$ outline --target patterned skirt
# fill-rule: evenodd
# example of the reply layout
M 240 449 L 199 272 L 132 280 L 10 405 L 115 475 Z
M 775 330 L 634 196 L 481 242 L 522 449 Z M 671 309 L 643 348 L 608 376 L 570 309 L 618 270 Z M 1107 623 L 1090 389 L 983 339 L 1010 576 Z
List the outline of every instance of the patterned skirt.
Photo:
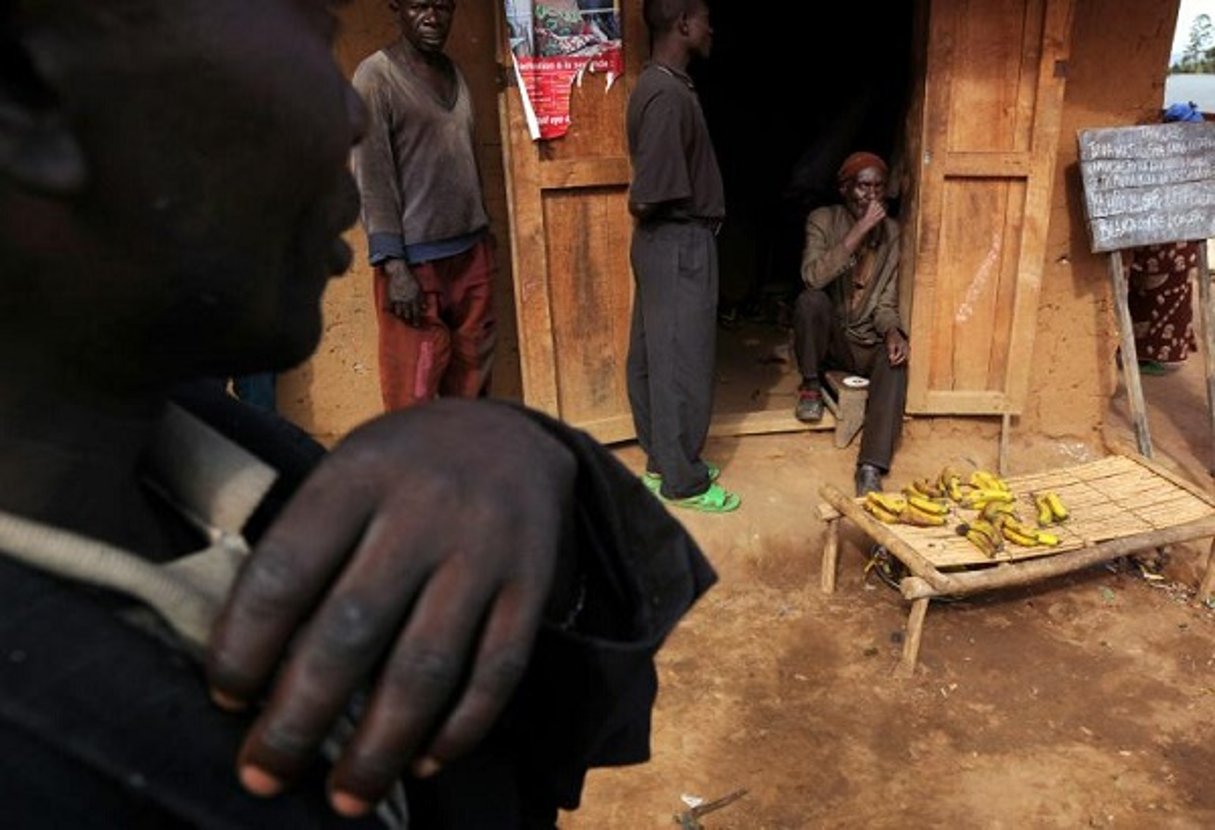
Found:
M 1199 261 L 1199 242 L 1189 241 L 1136 248 L 1124 254 L 1129 270 L 1129 291 L 1128 304 L 1133 326 L 1137 356 L 1140 361 L 1154 360 L 1163 363 L 1180 363 L 1197 348 L 1193 324 L 1192 286 L 1198 277 Z

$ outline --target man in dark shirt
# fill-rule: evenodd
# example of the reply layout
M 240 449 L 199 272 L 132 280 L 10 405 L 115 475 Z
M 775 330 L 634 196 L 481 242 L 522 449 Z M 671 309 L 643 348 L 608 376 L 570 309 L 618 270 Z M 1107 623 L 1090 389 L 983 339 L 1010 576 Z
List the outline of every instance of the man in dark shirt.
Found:
M 365 126 L 365 110 L 333 61 L 334 2 L 316 0 L 12 0 L 0 10 L 0 96 L 0 315 L 0 795 L 7 825 L 22 827 L 372 827 L 387 796 L 407 790 L 415 827 L 552 827 L 558 806 L 575 807 L 587 766 L 644 760 L 656 682 L 651 655 L 713 574 L 686 534 L 628 471 L 588 437 L 532 412 L 498 403 L 448 400 L 379 418 L 350 434 L 329 454 L 279 419 L 227 399 L 215 378 L 289 368 L 319 344 L 323 287 L 351 263 L 342 232 L 356 220 L 358 199 L 347 161 Z
M 738 508 L 741 499 L 716 482 L 718 469 L 701 458 L 711 414 L 715 354 L 718 265 L 715 236 L 726 213 L 722 179 L 699 101 L 686 68 L 693 57 L 708 58 L 712 46 L 712 30 L 705 0 L 645 0 L 644 15 L 652 40 L 652 55 L 628 101 L 627 130 L 633 173 L 628 206 L 636 221 L 631 243 L 631 259 L 637 289 L 633 312 L 627 374 L 630 402 L 638 439 L 647 456 L 646 482 L 669 504 L 709 512 L 727 512 Z

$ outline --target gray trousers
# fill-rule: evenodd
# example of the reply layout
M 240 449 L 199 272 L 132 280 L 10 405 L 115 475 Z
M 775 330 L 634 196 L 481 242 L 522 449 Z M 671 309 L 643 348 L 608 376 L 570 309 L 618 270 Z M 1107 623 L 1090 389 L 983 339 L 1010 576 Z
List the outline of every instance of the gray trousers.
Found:
M 819 381 L 821 371 L 835 368 L 869 378 L 867 406 L 858 463 L 873 464 L 885 472 L 890 469 L 895 447 L 901 431 L 907 388 L 907 363 L 893 368 L 887 358 L 885 346 L 881 344 L 866 346 L 853 343 L 847 338 L 842 322 L 836 315 L 832 299 L 822 290 L 805 288 L 797 299 L 794 320 L 795 348 L 799 369 L 804 381 Z
M 662 494 L 669 498 L 684 498 L 704 492 L 710 484 L 707 466 L 700 457 L 707 434 L 711 415 L 715 365 L 716 319 L 719 280 L 716 241 L 709 227 L 695 223 L 656 223 L 634 228 L 630 256 L 636 284 L 627 367 L 627 381 L 630 404 L 638 440 L 648 459 L 647 470 L 663 475 Z

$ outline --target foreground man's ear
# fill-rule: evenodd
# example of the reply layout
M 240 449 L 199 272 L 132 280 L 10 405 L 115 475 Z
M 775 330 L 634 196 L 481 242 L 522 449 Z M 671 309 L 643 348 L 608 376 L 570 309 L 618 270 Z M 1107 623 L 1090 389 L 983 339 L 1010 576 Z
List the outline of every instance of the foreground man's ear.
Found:
M 0 58 L 0 177 L 14 183 L 20 188 L 40 195 L 55 196 L 69 195 L 82 189 L 87 179 L 87 167 L 79 141 L 61 111 L 53 87 L 39 70 L 39 63 L 26 41 L 19 36 L 0 39 L 7 54 Z

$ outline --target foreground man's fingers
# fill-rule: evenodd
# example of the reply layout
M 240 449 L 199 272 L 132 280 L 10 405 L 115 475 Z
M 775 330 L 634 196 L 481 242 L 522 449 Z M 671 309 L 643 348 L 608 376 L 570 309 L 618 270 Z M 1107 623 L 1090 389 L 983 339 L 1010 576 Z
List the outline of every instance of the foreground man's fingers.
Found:
M 253 793 L 273 796 L 309 766 L 358 691 L 370 694 L 352 738 L 345 743 L 331 777 L 332 804 L 341 814 L 359 815 L 381 798 L 408 766 L 424 774 L 475 746 L 489 730 L 522 677 L 547 599 L 573 491 L 575 464 L 569 451 L 513 409 L 495 405 L 440 402 L 384 419 L 358 432 L 326 459 L 255 551 L 216 627 L 208 671 L 216 699 L 229 703 L 253 703 L 274 682 L 266 707 L 247 736 L 238 762 L 241 781 Z

